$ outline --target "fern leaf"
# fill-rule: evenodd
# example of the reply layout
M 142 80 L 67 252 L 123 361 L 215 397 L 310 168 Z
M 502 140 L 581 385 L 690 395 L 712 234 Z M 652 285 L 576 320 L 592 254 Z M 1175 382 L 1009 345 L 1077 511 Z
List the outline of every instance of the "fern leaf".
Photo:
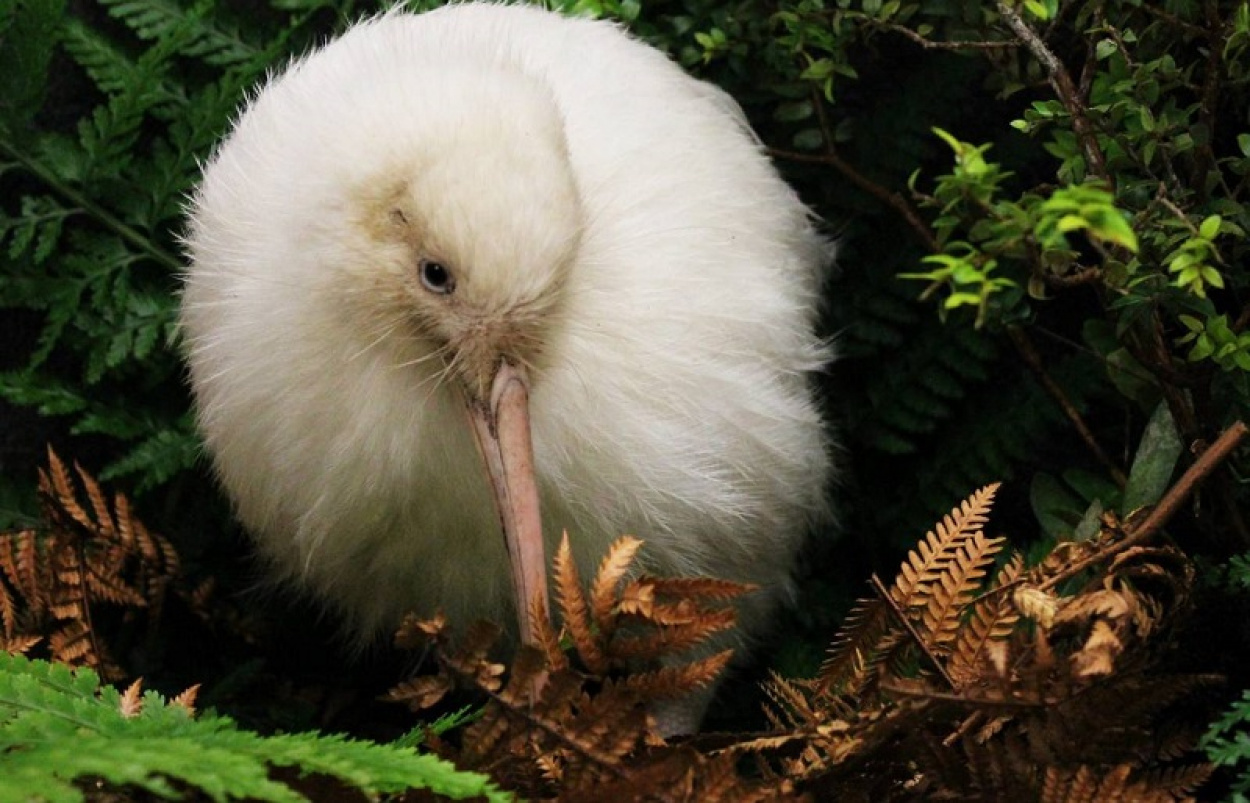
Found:
M 96 674 L 0 653 L 0 742 L 17 749 L 0 750 L 0 800 L 82 800 L 72 782 L 90 776 L 117 785 L 133 785 L 163 797 L 177 797 L 169 778 L 202 791 L 213 799 L 246 798 L 285 803 L 304 799 L 292 789 L 270 778 L 270 767 L 297 767 L 303 772 L 331 775 L 372 796 L 420 787 L 458 800 L 482 795 L 492 801 L 509 800 L 485 776 L 459 771 L 441 759 L 399 748 L 313 734 L 289 734 L 266 738 L 238 729 L 227 719 L 209 716 L 192 718 L 183 706 L 167 702 L 153 692 L 145 693 L 141 707 L 132 697 L 124 712 L 122 695 L 107 687 L 101 688 Z
M 705 641 L 712 635 L 732 628 L 736 621 L 736 611 L 727 609 L 700 612 L 697 618 L 681 624 L 661 627 L 650 633 L 626 636 L 617 635 L 609 644 L 609 650 L 613 659 L 622 662 L 652 660 L 681 653 Z
M 531 621 L 535 624 L 535 637 L 538 647 L 543 651 L 547 665 L 553 670 L 560 670 L 568 667 L 568 658 L 561 646 L 560 641 L 543 600 L 540 598 L 533 601 Z
M 972 614 L 965 627 L 961 629 L 948 667 L 952 677 L 961 682 L 975 676 L 977 669 L 988 657 L 987 650 L 991 642 L 1004 640 L 1009 636 L 1020 618 L 1009 594 L 999 593 L 987 597 L 973 605 Z M 994 588 L 1001 588 L 1013 582 L 1022 572 L 1024 559 L 1020 553 L 1015 553 L 999 572 L 994 582 Z
M 846 688 L 851 693 L 862 684 L 869 657 L 879 648 L 879 643 L 890 628 L 891 612 L 884 600 L 874 597 L 859 600 L 848 615 L 829 649 L 829 654 L 821 666 L 816 681 L 818 690 L 824 692 Z
M 38 559 L 36 534 L 32 529 L 17 532 L 0 534 L 0 593 L 7 599 L 11 599 L 5 590 L 4 577 L 12 585 L 17 594 L 26 599 L 32 608 L 41 609 L 45 602 L 43 591 L 45 584 L 42 578 Z M 4 621 L 6 632 L 11 635 L 14 624 L 10 619 L 10 613 L 6 610 Z
M 90 528 L 97 534 L 106 537 L 114 537 L 117 532 L 109 506 L 97 482 L 76 463 L 74 467 L 83 488 L 94 513 L 94 526 Z
M 931 648 L 950 644 L 958 637 L 964 608 L 971 600 L 986 574 L 986 568 L 992 564 L 995 556 L 1001 549 L 1005 539 L 986 539 L 980 531 L 975 531 L 963 543 L 936 582 L 923 611 L 919 629 L 922 637 Z
M 663 667 L 649 672 L 633 674 L 626 678 L 622 685 L 647 700 L 678 699 L 687 696 L 694 691 L 713 683 L 728 663 L 733 654 L 733 650 L 725 650 L 703 659 L 684 664 Z
M 139 716 L 143 710 L 142 679 L 140 678 L 132 682 L 121 696 L 119 703 L 118 710 L 123 718 L 132 719 Z
M 632 564 L 637 553 L 643 542 L 631 536 L 622 536 L 611 545 L 601 562 L 592 585 L 590 599 L 592 620 L 605 636 L 610 634 L 613 623 L 612 615 L 617 599 L 616 590 Z
M 0 80 L 0 129 L 4 136 L 16 136 L 39 109 L 44 97 L 49 66 L 52 61 L 60 24 L 64 16 L 65 0 L 52 0 L 47 2 L 17 4 L 6 3 L 0 17 Z
M 702 577 L 661 577 L 645 576 L 639 581 L 649 584 L 657 594 L 682 599 L 727 602 L 755 591 L 758 586 L 721 579 Z
M 138 69 L 133 59 L 124 54 L 111 42 L 76 18 L 70 17 L 65 22 L 62 34 L 63 45 L 72 58 L 84 69 L 102 92 L 110 94 L 122 92 L 139 81 Z
M 49 518 L 52 522 L 65 521 L 62 512 L 88 532 L 92 532 L 95 528 L 91 519 L 77 501 L 72 481 L 66 468 L 58 456 L 49 447 L 47 451 L 48 459 L 48 472 L 40 471 L 40 490 L 44 497 L 55 505 Z
M 226 66 L 251 60 L 257 55 L 258 49 L 243 39 L 238 31 L 227 29 L 210 21 L 201 13 L 187 9 L 185 5 L 167 0 L 101 0 L 109 9 L 110 15 L 122 21 L 141 39 L 155 40 L 180 35 L 186 35 L 185 54 L 216 66 Z
M 554 559 L 554 569 L 557 596 L 561 609 L 564 625 L 579 655 L 591 671 L 597 674 L 605 674 L 607 670 L 607 660 L 596 633 L 592 629 L 589 606 L 583 592 L 566 531 Z
M 943 518 L 933 530 L 927 533 L 916 550 L 912 550 L 903 564 L 892 592 L 895 601 L 904 609 L 923 603 L 927 592 L 940 577 L 947 564 L 954 559 L 963 542 L 979 531 L 985 522 L 999 484 L 995 483 L 978 490 Z
M 187 421 L 181 419 L 165 428 L 160 429 L 138 443 L 121 457 L 104 468 L 98 476 L 103 480 L 112 480 L 120 477 L 139 475 L 135 492 L 139 493 L 169 480 L 179 473 L 195 466 L 200 457 L 200 442 Z

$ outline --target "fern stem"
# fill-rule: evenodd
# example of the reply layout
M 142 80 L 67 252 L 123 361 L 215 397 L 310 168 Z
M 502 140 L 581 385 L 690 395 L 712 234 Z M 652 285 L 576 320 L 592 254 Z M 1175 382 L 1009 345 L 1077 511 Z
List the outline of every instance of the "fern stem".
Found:
M 161 248 L 134 228 L 128 225 L 77 190 L 67 184 L 42 164 L 19 150 L 9 141 L 0 138 L 0 149 L 54 191 L 72 204 L 80 208 L 102 225 L 171 271 L 181 271 L 183 267 L 182 261 L 169 252 Z
M 38 712 L 70 722 L 83 729 L 98 732 L 102 731 L 98 724 L 82 718 L 76 717 L 57 707 L 34 705 L 28 703 L 19 698 L 0 697 L 0 708 L 15 709 L 32 712 Z M 41 685 L 49 686 L 59 692 L 66 693 L 67 689 L 45 682 Z

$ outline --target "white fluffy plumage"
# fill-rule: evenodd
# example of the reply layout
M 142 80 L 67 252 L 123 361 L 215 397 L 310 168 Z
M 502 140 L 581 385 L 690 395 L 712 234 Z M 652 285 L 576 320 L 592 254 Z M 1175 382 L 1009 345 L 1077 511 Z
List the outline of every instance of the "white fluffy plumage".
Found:
M 583 572 L 592 570 L 616 536 L 635 533 L 653 572 L 732 578 L 763 586 L 743 612 L 748 633 L 784 595 L 798 543 L 811 522 L 827 517 L 824 493 L 832 471 L 830 444 L 808 381 L 830 356 L 814 333 L 819 273 L 828 253 L 805 208 L 773 170 L 733 100 L 611 24 L 507 5 L 463 4 L 416 16 L 396 12 L 362 23 L 274 77 L 253 97 L 207 167 L 192 204 L 182 317 L 200 425 L 221 480 L 272 565 L 340 610 L 357 633 L 374 633 L 410 610 L 507 621 L 513 606 L 506 553 L 488 481 L 466 417 L 462 390 L 486 382 L 484 365 L 504 353 L 528 367 L 534 457 L 549 552 L 566 529 Z M 417 274 L 435 260 L 454 275 L 455 294 L 432 293 Z

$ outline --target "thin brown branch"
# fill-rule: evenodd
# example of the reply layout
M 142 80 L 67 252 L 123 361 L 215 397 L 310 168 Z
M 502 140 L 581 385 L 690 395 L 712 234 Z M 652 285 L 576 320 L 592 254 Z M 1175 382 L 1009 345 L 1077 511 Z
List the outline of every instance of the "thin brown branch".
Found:
M 870 582 L 875 590 L 891 609 L 897 619 L 909 633 L 913 640 L 927 657 L 932 665 L 936 668 L 943 679 L 953 690 L 959 687 L 947 671 L 944 665 L 930 649 L 925 641 L 883 584 L 878 576 L 874 573 L 871 577 Z
M 1187 442 L 1195 441 L 1202 431 L 1195 413 L 1191 395 L 1186 394 L 1176 383 L 1165 381 L 1160 383 L 1159 387 L 1171 413 L 1175 424 L 1183 439 Z M 1158 309 L 1152 311 L 1150 322 L 1150 336 L 1152 340 L 1149 346 L 1153 353 L 1147 367 L 1178 373 L 1173 366 L 1172 356 L 1165 338 L 1163 325 Z
M 1211 32 L 1204 28 L 1181 19 L 1179 17 L 1149 3 L 1143 3 L 1139 8 L 1144 12 L 1161 20 L 1165 21 L 1192 36 L 1203 38 L 1211 37 Z
M 881 689 L 897 695 L 943 702 L 955 703 L 967 706 L 1034 709 L 1047 707 L 1056 701 L 1046 699 L 1036 700 L 988 696 L 977 697 L 957 692 L 942 692 L 935 689 L 927 689 L 911 688 L 905 685 L 893 684 L 888 681 L 883 681 L 879 684 Z
M 1086 267 L 1066 275 L 1054 275 L 1048 274 L 1042 277 L 1046 285 L 1060 289 L 1066 289 L 1091 284 L 1098 284 L 1103 280 L 1104 274 L 1102 269 L 1097 267 Z
M 955 51 L 978 50 L 998 50 L 1018 48 L 1020 43 L 1013 41 L 982 40 L 941 42 L 932 40 L 925 37 L 905 26 L 891 23 L 876 25 L 887 31 L 900 34 L 927 50 L 948 50 Z
M 1241 333 L 1250 323 L 1250 302 L 1243 306 L 1238 316 L 1231 326 L 1233 333 Z
M 1041 64 L 1046 71 L 1053 89 L 1073 120 L 1073 128 L 1082 147 L 1091 173 L 1113 186 L 1113 179 L 1106 167 L 1105 158 L 1098 143 L 1094 128 L 1087 115 L 1087 109 L 1067 69 L 1036 33 L 1007 2 L 1000 0 L 996 5 L 1003 20 L 1020 41 Z
M 1197 147 L 1194 162 L 1188 185 L 1196 189 L 1199 205 L 1207 201 L 1209 183 L 1205 179 L 1215 162 L 1215 156 L 1211 143 L 1216 139 L 1220 89 L 1224 76 L 1223 54 L 1225 49 L 1227 28 L 1221 22 L 1217 3 L 1208 1 L 1204 5 L 1206 20 L 1212 31 L 1207 49 L 1207 59 L 1204 69 L 1203 83 L 1199 108 L 1199 121 L 1209 133 L 1205 141 Z
M 1250 432 L 1246 424 L 1238 420 L 1225 430 L 1216 441 L 1211 444 L 1169 490 L 1142 523 L 1131 529 L 1124 539 L 1107 549 L 1076 563 L 1041 585 L 1040 589 L 1047 590 L 1116 555 L 1151 538 L 1174 516 L 1202 482 L 1222 463 Z
M 828 165 L 834 168 L 853 183 L 894 209 L 909 225 L 911 231 L 928 251 L 935 253 L 940 252 L 940 247 L 929 228 L 903 196 L 880 185 L 865 176 L 835 153 L 831 151 L 820 153 L 807 153 L 774 148 L 768 148 L 769 154 L 776 158 L 790 161 Z
M 1104 467 L 1119 487 L 1124 488 L 1127 482 L 1127 478 L 1123 471 L 1107 454 L 1101 446 L 1077 409 L 1061 386 L 1049 375 L 1036 348 L 1026 332 L 1018 325 L 1008 326 L 1007 331 L 1016 350 L 1044 389 L 1059 406 L 1072 424 L 1087 449 Z

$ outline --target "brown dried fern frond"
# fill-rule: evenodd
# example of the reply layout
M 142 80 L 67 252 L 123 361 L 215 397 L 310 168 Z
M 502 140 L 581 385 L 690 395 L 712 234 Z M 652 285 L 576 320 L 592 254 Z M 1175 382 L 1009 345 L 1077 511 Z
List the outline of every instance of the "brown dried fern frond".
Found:
M 891 621 L 891 608 L 880 598 L 860 598 L 851 610 L 833 641 L 816 679 L 817 690 L 823 693 L 831 691 L 852 696 L 860 691 L 867 679 L 871 656 L 877 653 L 887 633 L 898 632 L 899 624 Z
M 605 674 L 608 670 L 608 661 L 601 634 L 596 632 L 589 603 L 586 598 L 568 538 L 565 531 L 554 559 L 553 568 L 558 604 L 563 615 L 564 628 L 577 652 L 589 671 L 596 674 Z M 622 542 L 618 541 L 609 552 L 609 556 L 604 559 L 605 566 L 611 566 L 610 556 Z
M 994 483 L 977 491 L 948 514 L 920 541 L 915 549 L 909 552 L 891 591 L 891 595 L 897 604 L 905 609 L 926 604 L 929 596 L 940 587 L 940 579 L 947 574 L 948 564 L 958 560 L 958 553 L 966 541 L 981 533 L 1000 483 Z
M 52 659 L 76 665 L 89 665 L 109 679 L 121 673 L 108 656 L 103 637 L 92 618 L 94 606 L 103 603 L 119 607 L 147 609 L 151 623 L 157 620 L 168 586 L 180 570 L 178 556 L 167 539 L 151 532 L 135 517 L 125 496 L 118 492 L 110 501 L 94 478 L 77 464 L 73 474 L 49 447 L 47 469 L 39 472 L 38 490 L 44 524 L 43 531 L 31 530 L 0 534 L 0 623 L 8 640 L 45 636 Z
M 1010 636 L 1020 618 L 1020 613 L 1007 595 L 997 594 L 980 599 L 973 604 L 971 614 L 965 625 L 958 630 L 958 637 L 948 663 L 948 669 L 957 686 L 961 686 L 984 674 L 988 662 L 997 668 L 998 663 L 990 653 L 991 645 L 995 642 L 1002 643 Z M 999 571 L 992 585 L 993 589 L 1002 588 L 1012 583 L 1023 571 L 1024 557 L 1018 553 L 1013 555 Z
M 1193 566 L 1175 548 L 1124 544 L 1135 532 L 1108 515 L 1098 536 L 1080 544 L 1059 543 L 1036 565 L 1027 569 L 1021 555 L 1011 553 L 985 589 L 990 566 L 1005 543 L 982 532 L 995 486 L 987 486 L 957 508 L 922 539 L 889 587 L 874 578 L 875 598 L 861 601 L 848 617 L 815 681 L 773 680 L 764 687 L 770 701 L 764 710 L 775 731 L 723 749 L 762 757 L 772 773 L 795 778 L 799 789 L 821 796 L 884 800 L 947 799 L 1110 799 L 1172 799 L 1191 792 L 1210 769 L 1193 751 L 1198 733 L 1162 727 L 1176 708 L 1211 677 L 1170 675 L 1154 669 L 1169 641 L 1160 637 L 1185 611 L 1194 578 Z M 1085 586 L 1059 584 L 1078 576 Z
M 667 745 L 653 730 L 651 710 L 665 701 L 683 697 L 714 681 L 730 658 L 730 651 L 681 655 L 734 622 L 734 609 L 725 605 L 748 587 L 707 579 L 628 578 L 642 543 L 634 538 L 619 539 L 602 561 L 587 595 L 576 569 L 566 536 L 554 559 L 554 583 L 571 655 L 564 652 L 546 610 L 535 609 L 539 646 L 522 645 L 507 669 L 491 657 L 499 629 L 478 624 L 453 643 L 444 620 L 408 618 L 395 639 L 404 647 L 432 646 L 440 674 L 399 684 L 388 697 L 418 710 L 440 701 L 455 685 L 487 697 L 481 716 L 461 732 L 458 747 L 445 739 L 430 740 L 435 749 L 461 767 L 489 772 L 497 782 L 532 799 L 723 801 L 783 799 L 794 790 L 786 779 L 748 779 L 738 773 L 734 758 L 704 755 L 686 746 Z
M 922 612 L 920 623 L 928 648 L 949 653 L 950 647 L 957 639 L 963 619 L 964 609 L 971 601 L 1005 542 L 1004 538 L 986 538 L 979 529 L 969 533 L 933 586 Z
M 1089 801 L 1099 803 L 1173 803 L 1179 798 L 1167 789 L 1151 785 L 1149 781 L 1133 779 L 1134 767 L 1130 764 L 1120 764 L 1106 771 L 1084 765 L 1073 771 L 1051 767 L 1047 769 L 1043 786 L 1041 803 L 1071 803 L 1075 801 Z

